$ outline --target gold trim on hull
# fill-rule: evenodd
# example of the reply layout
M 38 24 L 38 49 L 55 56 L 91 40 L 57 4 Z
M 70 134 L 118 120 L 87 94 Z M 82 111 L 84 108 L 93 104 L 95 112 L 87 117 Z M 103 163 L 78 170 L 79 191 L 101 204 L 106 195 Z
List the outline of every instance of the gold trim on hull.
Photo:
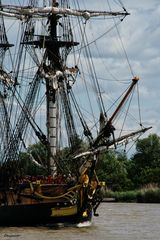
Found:
M 73 215 L 77 214 L 78 211 L 77 206 L 78 205 L 75 205 L 73 206 L 61 208 L 51 208 L 51 217 L 60 217 Z

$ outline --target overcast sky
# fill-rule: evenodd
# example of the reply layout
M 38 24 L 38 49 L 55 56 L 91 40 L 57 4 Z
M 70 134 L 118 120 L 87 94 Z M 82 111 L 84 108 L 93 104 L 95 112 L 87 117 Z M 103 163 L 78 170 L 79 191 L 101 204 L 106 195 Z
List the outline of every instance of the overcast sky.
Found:
M 140 97 L 142 121 L 146 127 L 151 126 L 154 128 L 148 133 L 156 133 L 160 135 L 160 113 L 159 109 L 160 105 L 160 58 L 160 11 L 160 0 L 114 0 L 111 2 L 117 3 L 122 2 L 127 10 L 131 15 L 124 20 L 120 26 L 120 31 L 121 37 L 129 59 L 134 74 L 140 77 L 139 87 L 140 93 Z M 116 73 L 113 65 L 117 65 L 121 73 L 120 74 L 125 72 L 127 67 L 121 60 L 121 58 L 116 57 L 112 45 L 114 38 L 111 38 L 107 43 L 103 42 L 103 38 L 96 42 L 101 52 L 101 58 L 105 57 L 104 58 L 107 64 L 112 70 L 115 75 Z M 108 6 L 108 0 L 90 0 L 86 1 L 84 0 L 80 0 L 79 3 L 84 8 L 106 10 Z M 97 34 L 104 33 L 104 30 L 101 30 L 102 25 L 100 23 L 96 29 L 93 33 L 94 40 Z M 96 60 L 99 67 L 99 76 L 101 72 L 101 63 L 99 63 L 103 60 L 98 57 L 95 52 L 93 56 Z M 7 0 L 2 3 L 16 3 L 17 0 L 11 1 L 12 0 Z M 126 74 L 127 78 L 130 75 Z M 117 6 L 121 4 L 117 4 Z
M 145 123 L 154 127 L 150 132 L 160 134 L 160 39 L 160 1 L 158 0 L 123 0 L 124 5 L 131 14 L 126 20 L 123 26 L 123 30 L 126 40 L 127 44 L 125 44 L 126 50 L 130 60 L 133 70 L 136 75 L 140 76 L 141 81 L 140 84 L 140 93 L 141 105 L 142 117 Z
M 121 36 L 134 73 L 140 77 L 139 87 L 140 93 L 141 112 L 144 125 L 154 127 L 146 134 L 152 133 L 156 133 L 160 135 L 160 0 L 122 0 L 123 3 L 127 10 L 131 15 L 127 17 L 121 25 L 120 30 Z M 100 3 L 105 1 L 93 1 L 93 5 L 97 3 L 97 9 L 102 7 Z M 114 57 L 110 51 L 110 58 Z M 114 1 L 118 3 L 118 0 Z

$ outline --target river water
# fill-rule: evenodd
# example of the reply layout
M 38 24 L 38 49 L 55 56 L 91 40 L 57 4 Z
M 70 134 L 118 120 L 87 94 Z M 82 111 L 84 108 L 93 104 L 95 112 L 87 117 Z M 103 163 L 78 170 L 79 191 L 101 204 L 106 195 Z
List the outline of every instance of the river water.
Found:
M 65 240 L 128 240 L 160 240 L 160 204 L 147 204 L 125 203 L 104 203 L 99 207 L 98 211 L 100 215 L 99 217 L 94 217 L 92 225 L 87 227 L 77 227 L 71 226 L 65 227 L 61 225 L 57 226 L 43 227 L 18 227 L 20 228 L 12 227 L 0 227 L 0 240 Z

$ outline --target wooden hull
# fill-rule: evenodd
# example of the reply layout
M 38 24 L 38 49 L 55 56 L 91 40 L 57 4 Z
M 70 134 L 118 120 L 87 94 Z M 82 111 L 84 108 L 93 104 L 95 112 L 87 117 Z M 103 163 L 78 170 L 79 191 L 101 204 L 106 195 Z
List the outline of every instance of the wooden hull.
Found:
M 73 213 L 65 215 L 66 214 L 59 215 L 53 214 L 53 209 L 55 209 L 55 205 L 51 203 L 39 203 L 41 204 L 23 205 L 22 205 L 0 206 L 0 226 L 25 226 L 40 225 L 62 223 L 68 223 L 75 224 L 80 222 L 89 221 L 91 220 L 91 213 L 86 217 L 81 217 L 83 216 L 79 213 Z M 61 209 L 63 211 L 66 209 L 62 208 Z M 56 209 L 60 210 L 60 208 Z
M 35 225 L 43 224 L 70 223 L 75 224 L 77 223 L 91 220 L 92 212 L 92 208 L 90 203 L 86 199 L 83 188 L 75 187 L 71 188 L 66 192 L 66 186 L 56 185 L 52 185 L 47 185 L 39 186 L 35 185 L 34 188 L 25 188 L 18 194 L 11 191 L 6 192 L 7 204 L 1 203 L 0 208 L 0 226 L 4 226 Z M 41 195 L 47 192 L 51 196 Z M 1 200 L 4 193 L 0 192 Z M 59 197 L 57 197 L 57 193 L 59 190 Z M 56 193 L 56 196 L 53 195 Z M 37 189 L 37 191 L 34 190 Z

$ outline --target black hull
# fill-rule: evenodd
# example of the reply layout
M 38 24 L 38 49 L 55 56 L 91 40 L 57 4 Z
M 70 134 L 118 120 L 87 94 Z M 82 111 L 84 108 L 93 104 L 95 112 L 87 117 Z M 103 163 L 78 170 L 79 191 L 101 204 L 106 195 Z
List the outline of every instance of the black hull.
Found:
M 21 205 L 1 206 L 0 209 L 0 226 L 27 226 L 44 225 L 61 223 L 72 224 L 77 224 L 81 222 L 90 221 L 91 221 L 91 211 L 90 214 L 86 217 L 82 217 L 82 215 L 81 214 L 77 214 L 66 216 L 61 216 L 57 217 L 55 216 L 51 216 L 52 211 L 51 209 L 56 206 L 51 203 L 39 203 L 41 204 L 29 205 Z

